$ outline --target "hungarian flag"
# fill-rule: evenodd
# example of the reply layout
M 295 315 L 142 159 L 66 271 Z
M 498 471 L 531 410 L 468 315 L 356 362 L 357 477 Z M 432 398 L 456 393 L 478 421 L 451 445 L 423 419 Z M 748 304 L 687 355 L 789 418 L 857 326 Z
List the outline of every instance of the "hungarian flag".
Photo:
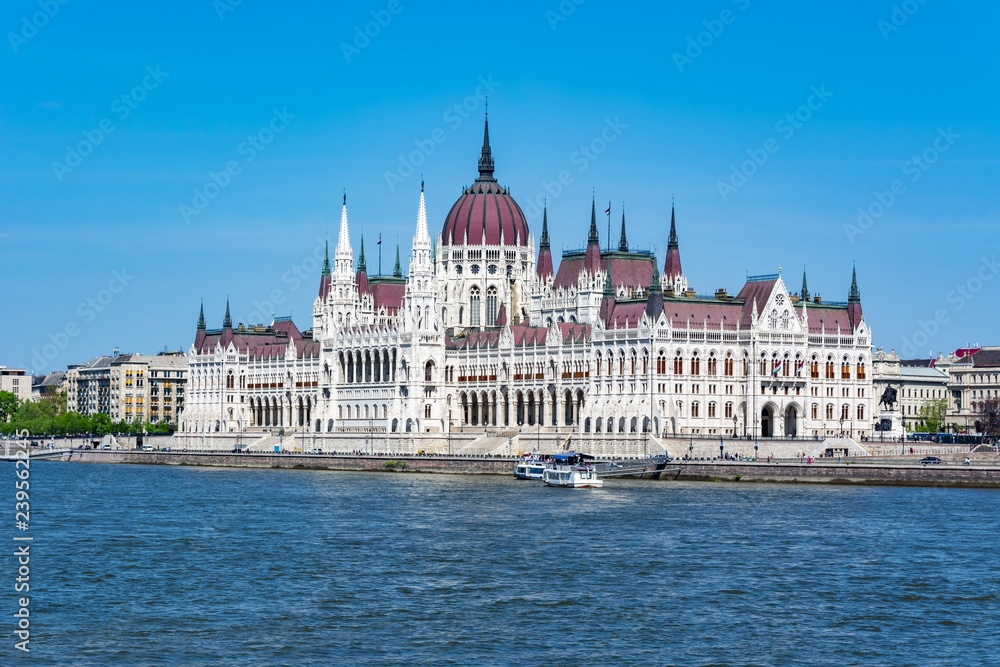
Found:
M 801 360 L 803 361 L 800 361 L 796 368 L 796 375 L 799 375 L 799 373 L 803 367 L 805 363 L 805 360 Z
M 610 214 L 611 210 L 611 209 L 610 205 L 609 207 L 605 212 L 605 214 Z
M 380 233 L 379 238 L 377 244 L 377 245 L 381 245 L 382 243 L 381 235 Z
M 777 376 L 778 373 L 782 366 L 783 362 L 783 360 L 779 360 L 772 371 L 772 376 Z

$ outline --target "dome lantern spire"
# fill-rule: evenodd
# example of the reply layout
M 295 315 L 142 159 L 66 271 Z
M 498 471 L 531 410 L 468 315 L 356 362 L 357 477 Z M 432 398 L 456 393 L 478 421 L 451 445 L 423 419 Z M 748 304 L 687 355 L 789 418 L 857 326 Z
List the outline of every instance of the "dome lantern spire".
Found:
M 481 156 L 478 163 L 479 177 L 479 181 L 494 181 L 494 160 L 492 155 L 489 137 L 488 116 L 488 106 L 484 122 L 484 136 Z

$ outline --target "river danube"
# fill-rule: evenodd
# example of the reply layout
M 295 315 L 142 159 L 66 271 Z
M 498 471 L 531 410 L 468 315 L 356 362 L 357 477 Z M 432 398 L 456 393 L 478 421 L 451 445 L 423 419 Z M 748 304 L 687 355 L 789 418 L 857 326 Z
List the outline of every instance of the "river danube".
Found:
M 844 665 L 995 664 L 1000 661 L 998 548 L 1000 493 L 990 490 L 663 482 L 611 479 L 602 490 L 554 489 L 505 477 L 196 468 L 32 462 L 31 661 L 36 664 L 395 665 Z M 16 557 L 7 556 L 7 609 L 15 609 Z M 9 614 L 4 664 L 12 664 L 15 620 Z M 13 500 L 13 466 L 6 464 L 4 478 Z

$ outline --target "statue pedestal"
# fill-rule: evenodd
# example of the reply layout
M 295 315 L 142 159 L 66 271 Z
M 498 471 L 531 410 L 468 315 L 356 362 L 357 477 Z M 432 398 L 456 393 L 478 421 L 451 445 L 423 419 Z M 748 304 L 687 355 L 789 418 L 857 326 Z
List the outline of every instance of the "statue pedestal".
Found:
M 901 411 L 895 410 L 882 410 L 876 423 L 876 428 L 873 433 L 873 441 L 897 439 L 905 435 L 905 430 L 902 423 L 902 415 Z

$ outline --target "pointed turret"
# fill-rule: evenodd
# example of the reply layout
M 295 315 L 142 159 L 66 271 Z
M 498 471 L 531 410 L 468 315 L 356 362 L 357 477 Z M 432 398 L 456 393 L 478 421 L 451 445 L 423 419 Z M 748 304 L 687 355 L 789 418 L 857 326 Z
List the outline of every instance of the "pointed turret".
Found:
M 860 292 L 857 284 L 856 267 L 852 267 L 852 281 L 849 293 L 848 303 L 856 303 L 860 304 Z
M 359 259 L 357 269 L 355 276 L 355 285 L 359 296 L 368 292 L 368 281 L 365 256 L 363 233 L 360 237 L 360 244 Z
M 495 180 L 493 175 L 494 169 L 494 161 L 492 155 L 489 137 L 488 116 L 488 110 L 485 115 L 484 126 L 484 137 L 482 150 L 478 165 L 479 175 L 479 181 L 491 181 Z
M 804 267 L 803 272 L 802 286 L 800 293 L 800 301 L 802 302 L 810 300 L 810 295 L 807 284 L 806 271 Z
M 507 325 L 508 321 L 506 308 L 505 304 L 501 303 L 497 314 L 496 321 L 496 326 L 503 327 Z
M 596 220 L 596 203 L 594 198 L 592 196 L 592 206 L 591 219 L 588 237 L 588 244 L 595 243 L 599 243 L 599 238 Z
M 318 294 L 319 298 L 325 301 L 330 293 L 331 281 L 331 272 L 328 247 L 328 239 L 325 243 L 323 269 L 322 268 L 321 279 Z
M 653 272 L 649 288 L 649 293 L 645 310 L 647 315 L 652 320 L 657 319 L 664 310 L 663 295 L 659 272 L 654 257 L 653 266 Z
M 664 275 L 672 284 L 682 273 L 681 260 L 680 255 L 678 237 L 676 231 L 675 209 L 672 204 L 670 230 L 668 240 L 668 248 L 664 268 Z
M 428 229 L 424 185 L 423 181 L 421 181 L 421 188 L 418 209 L 418 216 L 416 230 L 414 237 L 414 248 L 426 249 L 431 247 L 431 241 Z
M 848 299 L 848 316 L 852 329 L 856 329 L 863 319 L 860 292 L 857 285 L 856 268 L 852 268 L 852 281 Z
M 536 265 L 536 274 L 541 280 L 545 280 L 554 275 L 550 247 L 550 241 L 547 226 L 547 203 L 543 210 L 543 225 L 539 248 L 539 252 L 538 261 Z
M 395 265 L 393 271 L 393 278 L 401 278 L 402 276 L 399 245 L 397 241 L 396 250 Z
M 232 320 L 230 312 L 230 306 L 228 297 L 227 296 L 226 309 L 223 322 L 223 329 L 232 329 Z
M 196 349 L 200 352 L 207 334 L 206 331 L 206 324 L 204 315 L 204 311 L 203 300 L 200 307 L 200 311 L 194 345 Z
M 601 268 L 601 254 L 596 219 L 596 203 L 594 198 L 592 198 L 592 206 L 590 227 L 589 231 L 584 264 L 584 269 L 592 275 L 595 275 Z
M 338 239 L 335 255 L 335 271 L 338 281 L 349 281 L 353 276 L 354 271 L 353 262 L 353 253 L 350 241 L 347 207 L 346 206 L 346 192 L 343 199 Z
M 628 244 L 626 232 L 626 225 L 624 209 L 623 209 L 620 240 L 618 250 L 621 252 L 628 252 L 629 247 Z
M 606 274 L 599 314 L 602 320 L 607 324 L 610 322 L 610 318 L 613 312 L 615 304 L 615 292 L 612 280 L 610 262 Z

